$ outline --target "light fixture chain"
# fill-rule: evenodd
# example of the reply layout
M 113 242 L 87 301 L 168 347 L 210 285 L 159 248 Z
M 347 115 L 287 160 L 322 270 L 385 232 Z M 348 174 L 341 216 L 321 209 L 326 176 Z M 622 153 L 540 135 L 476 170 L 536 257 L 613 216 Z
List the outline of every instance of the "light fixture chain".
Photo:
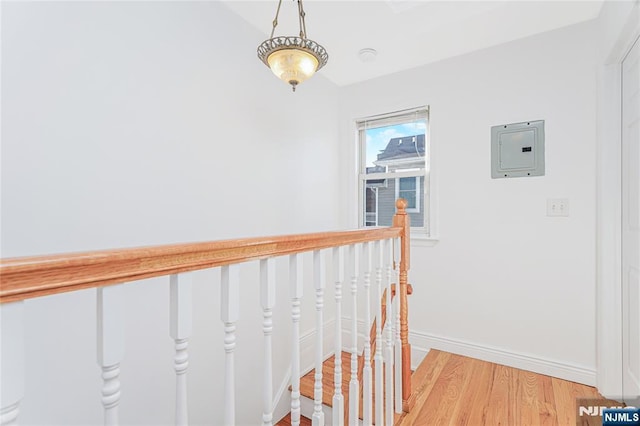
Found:
M 298 0 L 299 17 L 300 25 L 300 37 L 303 39 L 307 39 L 306 26 L 305 17 L 306 15 L 303 8 L 302 1 L 303 0 Z
M 270 38 L 273 38 L 276 27 L 278 24 L 278 18 L 282 2 L 282 0 L 279 0 L 279 1 L 275 17 L 273 21 L 273 24 L 271 33 Z

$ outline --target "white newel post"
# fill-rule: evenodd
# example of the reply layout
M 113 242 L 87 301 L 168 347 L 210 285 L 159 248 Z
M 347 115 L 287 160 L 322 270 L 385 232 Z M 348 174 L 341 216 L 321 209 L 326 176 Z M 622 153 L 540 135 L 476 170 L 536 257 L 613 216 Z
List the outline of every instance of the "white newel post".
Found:
M 342 247 L 334 247 L 332 250 L 332 269 L 335 287 L 336 316 L 335 327 L 334 389 L 332 404 L 332 425 L 339 425 L 344 423 L 344 397 L 342 393 L 342 298 L 342 283 L 344 279 L 343 268 L 343 253 Z
M 352 323 L 351 334 L 352 340 L 351 351 L 351 376 L 349 384 L 349 424 L 352 426 L 357 426 L 359 418 L 359 381 L 357 376 L 358 368 L 358 352 L 357 345 L 358 341 L 357 320 L 357 293 L 358 271 L 358 261 L 356 251 L 356 246 L 352 244 L 348 246 L 348 261 L 346 266 L 348 269 L 348 274 L 351 278 L 352 312 Z
M 371 254 L 370 249 L 371 243 L 367 242 L 362 244 L 361 257 L 361 267 L 365 291 L 365 323 L 364 356 L 363 379 L 363 424 L 366 426 L 372 424 L 372 381 L 370 337 L 371 311 L 370 307 L 371 303 L 370 285 L 371 267 Z
M 260 277 L 261 303 L 263 311 L 264 356 L 263 377 L 263 407 L 262 426 L 272 426 L 273 408 L 272 357 L 273 308 L 275 304 L 275 261 L 272 257 L 271 259 L 264 259 L 260 261 Z
M 323 353 L 323 298 L 325 282 L 324 275 L 324 264 L 322 252 L 318 250 L 313 251 L 314 277 L 314 285 L 316 292 L 316 343 L 314 387 L 314 411 L 312 417 L 312 426 L 324 426 L 324 414 L 322 408 L 322 375 Z
M 400 307 L 400 250 L 400 239 L 397 237 L 394 241 L 394 248 L 393 252 L 395 273 L 394 274 L 396 286 L 396 296 L 393 304 L 395 312 L 394 339 L 394 344 L 395 386 L 395 412 L 400 414 L 403 412 L 402 405 L 402 366 L 402 345 L 400 332 L 401 330 Z
M 300 404 L 300 337 L 301 299 L 303 296 L 303 272 L 299 254 L 294 254 L 289 257 L 290 263 L 289 269 L 290 275 L 290 296 L 292 300 L 292 380 L 291 384 L 292 388 L 291 397 L 291 422 L 292 426 L 299 426 L 301 413 Z
M 382 296 L 382 276 L 383 256 L 383 243 L 379 240 L 374 242 L 373 252 L 375 263 L 375 278 L 376 332 L 376 350 L 374 358 L 375 366 L 375 418 L 376 426 L 384 425 L 383 372 L 383 353 L 382 348 L 383 344 L 382 335 L 382 308 L 381 304 Z
M 188 345 L 188 340 L 192 331 L 192 273 L 185 273 L 183 274 L 174 274 L 170 276 L 170 335 L 175 343 L 175 348 L 174 367 L 176 375 L 175 425 L 179 426 L 188 426 L 187 372 L 189 356 L 187 351 Z
M 393 425 L 394 407 L 393 387 L 394 388 L 393 346 L 392 323 L 393 325 L 392 306 L 392 291 L 391 287 L 392 275 L 392 265 L 391 240 L 384 240 L 384 261 L 386 265 L 386 275 L 385 279 L 386 289 L 386 313 L 385 334 L 385 361 L 386 365 L 385 370 L 385 383 L 386 391 L 385 403 L 386 425 Z
M 0 326 L 2 342 L 0 350 L 0 425 L 18 425 L 19 405 L 24 395 L 24 301 L 0 304 Z
M 104 424 L 110 426 L 119 424 L 119 404 L 121 395 L 120 370 L 120 363 L 124 356 L 124 338 L 125 322 L 123 284 L 97 288 L 97 359 L 102 371 L 103 386 L 102 391 L 102 401 L 104 409 Z
M 221 319 L 224 324 L 225 338 L 224 336 L 225 359 L 224 398 L 224 426 L 235 426 L 235 377 L 234 352 L 236 344 L 235 329 L 235 324 L 239 316 L 239 272 L 238 265 L 231 265 L 221 267 Z

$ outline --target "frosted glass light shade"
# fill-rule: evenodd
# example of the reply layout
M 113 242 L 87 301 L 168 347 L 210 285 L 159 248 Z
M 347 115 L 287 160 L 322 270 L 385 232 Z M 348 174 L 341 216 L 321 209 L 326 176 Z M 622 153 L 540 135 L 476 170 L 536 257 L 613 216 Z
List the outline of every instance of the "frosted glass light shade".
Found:
M 328 55 L 325 49 L 315 41 L 305 38 L 293 36 L 280 36 L 273 37 L 262 42 L 257 49 L 258 58 L 267 66 L 268 66 L 277 77 L 287 83 L 291 84 L 294 91 L 297 85 L 311 77 L 316 72 L 326 65 L 328 60 Z
M 282 80 L 292 85 L 294 89 L 300 83 L 306 80 L 312 76 L 318 68 L 319 62 L 312 54 L 303 50 L 294 48 L 288 49 L 280 49 L 270 54 L 267 59 L 268 64 L 273 73 Z

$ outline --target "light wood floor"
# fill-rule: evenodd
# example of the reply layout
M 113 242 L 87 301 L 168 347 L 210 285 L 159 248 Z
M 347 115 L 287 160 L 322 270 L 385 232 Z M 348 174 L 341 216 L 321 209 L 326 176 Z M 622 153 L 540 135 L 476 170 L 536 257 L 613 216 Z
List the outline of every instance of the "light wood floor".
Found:
M 410 413 L 405 413 L 398 424 L 403 425 L 467 425 L 471 426 L 480 425 L 547 425 L 576 426 L 576 398 L 602 398 L 595 388 L 539 374 L 435 350 L 431 350 L 413 376 L 414 389 L 417 393 L 417 401 Z
M 576 398 L 602 398 L 595 388 L 543 375 L 432 349 L 413 375 L 413 387 L 416 394 L 416 404 L 410 413 L 405 413 L 396 421 L 396 425 L 407 426 L 413 425 L 492 426 L 524 426 L 545 425 L 576 426 Z M 323 401 L 330 406 L 333 392 L 333 374 L 334 360 L 332 356 L 323 366 Z M 313 371 L 301 379 L 301 394 L 313 398 Z M 349 354 L 343 353 L 343 393 L 347 401 L 349 375 L 347 370 L 349 365 Z M 280 421 L 279 425 L 289 425 Z M 345 400 L 345 411 L 348 406 Z

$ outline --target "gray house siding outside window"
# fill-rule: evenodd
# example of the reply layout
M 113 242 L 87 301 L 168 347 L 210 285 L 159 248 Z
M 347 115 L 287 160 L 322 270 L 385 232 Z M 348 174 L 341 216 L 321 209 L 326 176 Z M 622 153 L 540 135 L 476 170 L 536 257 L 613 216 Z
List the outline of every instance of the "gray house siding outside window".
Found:
M 396 210 L 395 206 L 396 200 L 396 183 L 399 179 L 387 179 L 387 188 L 377 188 L 377 226 L 391 226 L 393 216 Z M 409 214 L 412 224 L 424 224 L 424 208 L 420 208 L 416 213 L 409 210 Z M 419 177 L 419 187 L 416 191 L 423 192 L 424 190 L 425 177 Z M 416 179 L 414 178 L 402 178 L 405 179 Z M 402 197 L 403 193 L 398 196 Z M 373 198 L 371 195 L 369 197 Z

